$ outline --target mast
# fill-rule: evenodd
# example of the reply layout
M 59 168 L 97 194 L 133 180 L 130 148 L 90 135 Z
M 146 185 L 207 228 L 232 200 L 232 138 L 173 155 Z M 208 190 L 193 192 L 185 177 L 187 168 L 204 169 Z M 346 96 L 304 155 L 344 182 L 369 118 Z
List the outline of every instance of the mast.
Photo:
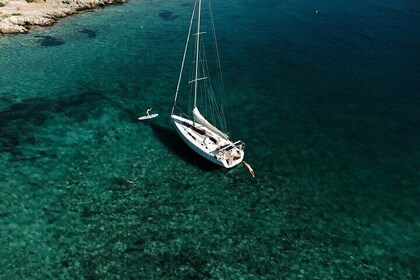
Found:
M 171 116 L 174 112 L 178 95 L 180 87 L 183 71 L 185 63 L 186 56 L 188 48 L 191 32 L 193 21 L 195 13 L 196 5 L 197 7 L 197 2 L 195 2 L 191 18 L 190 23 L 188 34 L 185 46 L 182 62 L 176 91 L 173 107 L 171 112 Z
M 195 82 L 194 99 L 194 109 L 196 106 L 197 97 L 198 81 L 198 72 L 199 56 L 199 52 L 200 36 L 200 32 L 201 8 L 201 0 L 198 0 L 198 14 L 197 25 L 197 29 L 196 52 L 195 71 L 195 79 L 194 84 Z

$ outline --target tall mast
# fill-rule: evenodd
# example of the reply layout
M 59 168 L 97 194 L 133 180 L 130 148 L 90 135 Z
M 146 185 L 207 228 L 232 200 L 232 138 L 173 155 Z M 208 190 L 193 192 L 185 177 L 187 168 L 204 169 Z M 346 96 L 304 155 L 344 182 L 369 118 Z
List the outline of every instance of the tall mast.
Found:
M 201 0 L 198 0 L 198 13 L 197 28 L 197 32 L 196 37 L 197 35 L 196 46 L 196 52 L 195 71 L 195 79 L 194 84 L 195 82 L 194 99 L 194 109 L 196 106 L 197 97 L 198 81 L 198 72 L 199 60 L 199 56 L 200 36 L 200 30 L 201 10 Z
M 171 115 L 174 113 L 175 108 L 178 95 L 180 87 L 183 71 L 185 63 L 186 56 L 188 48 L 190 38 L 193 22 L 194 17 L 195 13 L 196 5 L 197 7 L 197 2 L 195 2 L 190 22 L 188 34 L 185 46 L 180 72 L 177 86 L 175 96 L 174 103 L 172 108 Z

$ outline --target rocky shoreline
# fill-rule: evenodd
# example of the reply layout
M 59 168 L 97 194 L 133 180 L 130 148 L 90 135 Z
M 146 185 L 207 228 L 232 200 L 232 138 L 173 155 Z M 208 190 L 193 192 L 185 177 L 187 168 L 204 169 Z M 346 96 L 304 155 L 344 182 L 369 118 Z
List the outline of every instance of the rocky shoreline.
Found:
M 111 4 L 125 3 L 129 0 L 0 0 L 0 34 L 7 34 L 24 33 L 28 32 L 31 26 L 46 26 L 54 24 L 59 18 L 74 14 L 80 11 L 91 9 Z

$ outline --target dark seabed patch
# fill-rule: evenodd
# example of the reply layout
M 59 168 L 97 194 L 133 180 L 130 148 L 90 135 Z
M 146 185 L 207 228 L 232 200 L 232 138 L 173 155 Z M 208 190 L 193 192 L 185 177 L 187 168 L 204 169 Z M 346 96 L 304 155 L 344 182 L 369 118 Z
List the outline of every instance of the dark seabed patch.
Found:
M 24 145 L 35 145 L 37 142 L 33 134 L 50 121 L 59 115 L 64 116 L 68 121 L 79 123 L 92 118 L 96 118 L 102 116 L 102 106 L 98 105 L 98 100 L 101 100 L 99 92 L 87 91 L 78 95 L 68 96 L 58 99 L 34 98 L 25 100 L 19 103 L 12 105 L 0 112 L 0 152 L 8 152 L 19 159 L 22 155 L 19 146 Z
M 31 133 L 33 126 L 41 126 L 46 122 L 47 116 L 43 113 L 46 108 L 42 101 L 37 98 L 26 102 L 15 104 L 0 112 L 0 152 L 8 152 L 15 156 L 20 156 L 22 152 L 17 148 L 23 143 L 36 143 Z
M 84 29 L 79 32 L 86 34 L 88 38 L 95 38 L 97 35 L 96 31 L 89 29 Z
M 56 46 L 57 46 L 65 44 L 65 41 L 61 39 L 50 36 L 46 36 L 42 35 L 43 36 L 35 36 L 36 38 L 40 38 L 40 41 L 39 39 L 41 46 L 47 47 Z
M 165 11 L 161 11 L 159 14 L 160 17 L 165 20 L 173 20 L 177 18 L 178 16 L 179 15 L 174 15 L 173 12 L 168 10 L 163 10 Z

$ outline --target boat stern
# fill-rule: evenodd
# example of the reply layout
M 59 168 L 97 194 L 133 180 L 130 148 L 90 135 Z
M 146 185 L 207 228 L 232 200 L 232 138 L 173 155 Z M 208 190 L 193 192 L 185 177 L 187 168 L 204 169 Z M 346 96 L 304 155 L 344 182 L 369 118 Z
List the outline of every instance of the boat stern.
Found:
M 243 161 L 245 144 L 241 141 L 237 141 L 233 143 L 232 142 L 226 146 L 219 149 L 217 156 L 218 160 L 222 163 L 225 168 L 231 168 L 239 164 Z

